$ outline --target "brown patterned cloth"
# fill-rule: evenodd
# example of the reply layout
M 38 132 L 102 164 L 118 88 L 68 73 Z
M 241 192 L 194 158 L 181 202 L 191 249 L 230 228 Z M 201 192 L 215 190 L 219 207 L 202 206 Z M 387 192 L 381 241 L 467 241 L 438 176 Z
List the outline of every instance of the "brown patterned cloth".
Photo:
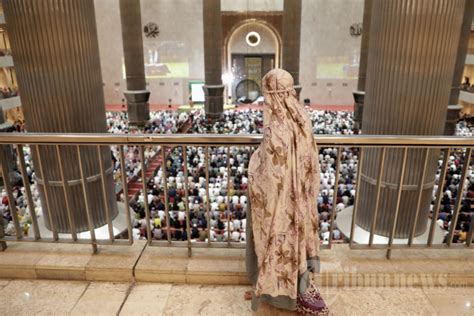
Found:
M 309 274 L 314 268 L 319 252 L 318 219 L 316 215 L 316 200 L 319 188 L 319 165 L 317 148 L 313 138 L 311 122 L 306 111 L 298 102 L 293 85 L 293 79 L 289 73 L 280 69 L 274 69 L 265 75 L 261 82 L 265 98 L 264 115 L 269 115 L 265 121 L 263 141 L 252 156 L 249 165 L 249 211 L 247 222 L 251 227 L 248 231 L 248 265 L 249 276 L 254 285 L 255 298 L 265 301 L 277 307 L 293 310 L 297 308 L 297 297 L 305 294 L 309 289 L 313 288 Z M 256 259 L 256 266 L 251 267 L 252 259 Z M 251 258 L 251 252 L 255 252 L 255 258 Z M 258 304 L 252 303 L 254 309 Z

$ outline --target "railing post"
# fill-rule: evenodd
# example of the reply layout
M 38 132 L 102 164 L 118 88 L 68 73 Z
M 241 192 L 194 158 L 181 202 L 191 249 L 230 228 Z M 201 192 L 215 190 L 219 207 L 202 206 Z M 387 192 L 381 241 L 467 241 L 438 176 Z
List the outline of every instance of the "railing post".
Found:
M 148 192 L 146 174 L 146 168 L 144 152 L 144 146 L 140 144 L 139 149 L 141 164 L 141 170 L 142 186 L 144 197 L 145 218 L 146 222 L 147 244 L 151 244 L 152 240 L 151 231 L 151 226 L 150 228 L 151 223 L 149 206 L 148 199 Z
M 161 145 L 162 163 L 162 167 L 161 165 L 162 170 L 163 186 L 164 196 L 165 214 L 166 228 L 166 232 L 168 244 L 171 244 L 171 230 L 169 216 L 169 207 L 168 192 L 168 188 L 167 181 L 168 183 L 167 168 L 166 151 L 166 147 L 163 145 Z
M 56 218 L 53 218 L 53 213 L 51 207 L 49 191 L 50 187 L 49 186 L 49 180 L 46 175 L 44 171 L 42 160 L 42 156 L 40 152 L 40 147 L 37 143 L 35 146 L 37 157 L 37 161 L 39 165 L 39 169 L 40 173 L 43 178 L 44 188 L 44 194 L 45 198 L 42 204 L 42 208 L 43 212 L 46 208 L 46 215 L 47 213 L 49 218 L 51 229 L 53 236 L 54 240 L 59 240 L 59 236 L 57 231 L 55 222 Z M 80 157 L 80 152 L 79 155 Z
M 374 212 L 372 220 L 371 225 L 369 240 L 369 246 L 372 246 L 373 242 L 374 234 L 375 231 L 377 218 L 379 206 L 380 204 L 381 186 L 383 178 L 386 152 L 386 147 L 384 147 L 381 154 L 379 166 L 379 174 L 377 179 L 376 190 L 376 196 Z
M 188 253 L 188 257 L 191 257 L 192 253 L 191 244 L 191 239 L 190 220 L 189 199 L 188 194 L 189 196 L 188 181 L 188 169 L 187 150 L 187 146 L 183 145 L 182 148 L 183 159 L 184 169 L 184 175 L 185 179 L 184 183 L 185 191 L 185 199 L 186 221 L 187 241 Z
M 85 175 L 83 161 L 80 148 L 78 144 L 76 147 L 77 151 L 81 180 L 83 192 L 85 207 L 87 220 L 89 228 L 91 244 L 93 249 L 93 253 L 95 254 L 98 252 L 97 243 L 96 239 L 94 225 L 93 227 L 92 217 L 89 204 L 89 196 L 88 192 L 86 176 Z M 45 186 L 46 188 L 46 181 Z
M 329 244 L 329 249 L 333 248 L 332 247 L 332 243 L 334 227 L 335 216 L 337 211 L 336 208 L 339 184 L 338 185 L 339 179 L 339 169 L 341 153 L 341 147 L 337 147 L 337 154 L 336 163 L 335 176 L 334 191 L 332 205 L 332 209 L 330 221 L 330 225 Z
M 404 148 L 402 166 L 400 172 L 398 189 L 397 196 L 397 201 L 395 209 L 395 213 L 393 218 L 392 227 L 389 239 L 388 247 L 386 256 L 388 260 L 389 259 L 391 258 L 391 253 L 393 242 L 394 237 L 398 220 L 398 215 L 399 213 L 401 200 L 403 184 L 406 166 L 407 155 L 408 153 L 408 148 L 406 147 Z
M 230 204 L 231 206 L 230 199 L 230 153 L 231 147 L 227 145 L 227 191 L 226 189 L 227 197 L 227 213 L 228 211 L 227 218 L 227 243 L 230 248 L 231 239 L 230 222 L 232 217 L 231 215 Z
M 25 164 L 25 160 L 23 150 L 23 145 L 17 145 L 17 152 L 19 163 L 20 170 L 27 200 L 27 205 L 30 212 L 33 228 L 34 232 L 35 240 L 39 240 L 41 237 L 38 224 L 36 211 L 35 209 L 35 205 L 33 201 L 29 179 L 27 173 Z
M 460 181 L 458 187 L 455 207 L 453 215 L 451 219 L 451 224 L 449 228 L 449 232 L 447 242 L 447 247 L 451 246 L 452 240 L 453 242 L 454 233 L 457 223 L 459 214 L 462 204 L 463 194 L 465 182 L 470 165 L 470 163 L 472 152 L 472 148 L 468 148 L 465 154 L 462 172 Z M 472 222 L 471 225 L 472 227 Z
M 357 173 L 356 188 L 355 199 L 353 209 L 351 225 L 350 236 L 349 247 L 352 248 L 353 246 L 353 242 L 355 230 L 355 222 L 356 214 L 358 209 L 360 197 L 360 187 L 361 175 L 362 165 L 364 157 L 364 147 L 360 147 L 359 159 L 358 164 Z
M 106 174 L 105 174 L 103 158 L 101 147 L 100 145 L 97 145 L 97 149 L 99 161 L 99 166 L 101 178 L 101 184 L 104 203 L 105 212 L 107 220 L 107 223 L 109 235 L 109 239 L 112 243 L 114 241 L 113 224 L 110 214 L 111 212 L 109 206 L 107 193 L 108 191 L 106 188 Z
M 131 218 L 128 191 L 128 183 L 127 185 L 128 178 L 126 172 L 126 168 L 124 150 L 123 145 L 119 145 L 121 146 L 118 146 L 120 159 L 120 163 L 122 186 L 122 191 L 124 195 L 125 212 L 127 221 L 127 227 L 129 242 L 130 245 L 133 244 L 133 235 Z
M 441 168 L 440 176 L 438 184 L 438 188 L 436 196 L 436 202 L 435 200 L 432 216 L 432 220 L 430 225 L 430 229 L 427 243 L 430 248 L 433 242 L 435 228 L 437 224 L 436 223 L 439 212 L 441 200 L 442 198 L 444 185 L 447 172 L 447 167 L 451 151 L 451 148 L 447 147 L 445 151 L 444 156 L 443 162 Z
M 8 164 L 4 150 L 6 146 L 0 146 L 0 159 L 1 171 L 3 180 L 3 184 L 5 188 L 7 194 L 8 202 L 8 206 L 15 228 L 15 233 L 18 240 L 21 240 L 23 237 L 23 232 L 20 226 L 17 210 L 16 200 L 13 196 L 12 188 L 9 175 Z
M 211 240 L 211 230 L 212 228 L 210 222 L 211 222 L 210 211 L 210 204 L 209 183 L 209 148 L 206 144 L 205 149 L 205 166 L 206 186 L 206 206 L 207 224 L 208 246 L 210 246 Z
M 77 239 L 76 227 L 74 219 L 74 216 L 70 206 L 69 195 L 69 185 L 64 173 L 65 165 L 64 167 L 63 161 L 60 154 L 60 149 L 59 145 L 56 145 L 56 150 L 59 168 L 62 184 L 65 202 L 68 219 L 71 231 L 72 239 L 76 241 Z
M 425 154 L 423 168 L 418 189 L 418 197 L 415 216 L 409 238 L 408 245 L 412 246 L 413 241 L 416 227 L 420 210 L 423 190 L 423 186 L 425 179 L 428 163 L 428 161 L 430 150 L 429 148 L 425 148 Z

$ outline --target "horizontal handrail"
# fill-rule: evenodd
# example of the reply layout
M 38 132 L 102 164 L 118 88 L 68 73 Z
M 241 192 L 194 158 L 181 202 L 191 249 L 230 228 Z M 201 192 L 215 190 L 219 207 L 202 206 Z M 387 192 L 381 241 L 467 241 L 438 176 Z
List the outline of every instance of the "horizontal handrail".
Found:
M 184 134 L 162 135 L 150 135 L 146 134 L 128 135 L 92 134 L 23 133 L 13 134 L 7 133 L 0 133 L 0 144 L 38 144 L 45 145 L 62 144 L 67 145 L 86 144 L 103 145 L 126 144 L 140 145 L 155 144 L 186 145 L 257 145 L 261 142 L 263 135 L 259 134 L 220 135 L 214 134 Z M 326 135 L 315 135 L 315 139 L 318 145 L 341 146 L 346 145 L 380 147 L 384 146 L 395 147 L 421 147 L 425 146 L 436 147 L 474 147 L 474 137 L 438 136 L 375 135 L 346 135 L 342 136 Z
M 235 230 L 231 227 L 234 211 L 231 207 L 231 189 L 217 195 L 227 198 L 224 213 L 216 213 L 211 204 L 210 158 L 215 147 L 225 147 L 227 168 L 221 164 L 220 168 L 226 168 L 227 178 L 222 178 L 228 188 L 233 188 L 231 159 L 236 155 L 234 151 L 238 146 L 257 147 L 263 139 L 263 134 L 117 134 L 67 133 L 63 134 L 47 133 L 0 133 L 0 144 L 11 144 L 15 145 L 27 205 L 35 205 L 26 168 L 24 145 L 30 145 L 37 155 L 34 163 L 36 184 L 43 186 L 44 203 L 40 206 L 47 218 L 52 218 L 54 209 L 47 205 L 51 202 L 51 187 L 56 186 L 62 187 L 65 201 L 65 209 L 71 234 L 70 242 L 80 242 L 72 218 L 73 210 L 67 202 L 72 184 L 81 184 L 90 235 L 90 242 L 96 252 L 97 245 L 107 242 L 111 244 L 122 237 L 115 234 L 108 204 L 104 204 L 104 214 L 107 220 L 108 240 L 97 239 L 92 224 L 90 211 L 88 185 L 91 174 L 84 172 L 86 164 L 82 159 L 81 147 L 96 147 L 98 161 L 103 161 L 107 152 L 104 147 L 113 146 L 116 160 L 120 165 L 118 170 L 124 194 L 118 197 L 125 207 L 123 215 L 127 222 L 126 231 L 128 238 L 127 244 L 132 244 L 134 239 L 133 227 L 140 229 L 140 236 L 147 239 L 150 245 L 162 245 L 162 239 L 169 245 L 181 242 L 190 250 L 193 246 L 191 239 L 196 240 L 196 230 L 191 231 L 191 215 L 196 216 L 196 211 L 190 209 L 189 203 L 184 203 L 184 219 L 181 219 L 176 208 L 171 209 L 171 199 L 168 188 L 170 170 L 174 170 L 170 177 L 182 177 L 182 200 L 189 201 L 189 186 L 190 172 L 188 164 L 188 147 L 203 147 L 201 159 L 205 174 L 199 173 L 200 180 L 205 177 L 205 199 L 199 192 L 200 201 L 199 211 L 206 221 L 198 227 L 198 233 L 206 232 L 207 246 L 225 242 L 227 247 L 242 246 L 239 240 L 237 246 L 233 242 L 240 238 L 230 234 L 246 228 L 240 227 Z M 402 191 L 409 186 L 418 193 L 418 201 L 414 208 L 411 232 L 405 247 L 415 246 L 415 231 L 424 190 L 436 185 L 434 180 L 425 180 L 429 161 L 433 155 L 438 155 L 438 160 L 442 158 L 442 165 L 438 166 L 439 179 L 432 215 L 428 223 L 426 247 L 432 247 L 435 235 L 438 216 L 440 212 L 448 167 L 453 155 L 457 156 L 457 163 L 462 164 L 457 194 L 452 202 L 453 206 L 452 219 L 444 242 L 449 248 L 453 242 L 458 220 L 461 216 L 467 177 L 470 171 L 474 142 L 474 137 L 391 135 L 313 135 L 320 149 L 329 147 L 337 148 L 333 172 L 335 176 L 332 197 L 330 204 L 328 247 L 334 242 L 333 235 L 336 224 L 337 202 L 342 193 L 338 188 L 343 160 L 342 152 L 348 148 L 353 152 L 356 179 L 348 178 L 353 186 L 352 204 L 345 203 L 346 208 L 352 207 L 351 223 L 346 220 L 339 222 L 352 225 L 344 232 L 351 248 L 373 249 L 383 246 L 389 258 L 391 250 L 401 246 L 395 244 L 395 231 L 401 207 Z M 377 213 L 380 206 L 381 192 L 389 184 L 383 175 L 386 148 L 402 148 L 403 156 L 397 183 L 391 182 L 392 189 L 397 191 L 397 202 L 395 215 L 391 220 L 391 231 L 386 244 L 375 243 Z M 375 210 L 372 215 L 368 242 L 355 238 L 356 214 L 360 208 L 359 189 L 362 182 L 370 182 L 376 187 Z M 137 155 L 140 171 L 137 182 L 144 197 L 140 212 L 139 226 L 132 226 L 126 162 L 137 158 L 126 156 L 126 150 L 131 150 Z M 152 194 L 164 202 L 164 214 L 160 215 L 160 222 L 156 224 L 150 220 L 157 218 L 156 210 L 151 209 L 148 199 L 150 176 L 146 173 L 145 155 L 148 145 L 168 149 L 156 152 L 161 158 L 155 170 L 161 169 L 161 173 L 152 185 L 160 192 Z M 409 150 L 424 148 L 424 165 L 419 182 L 404 183 L 404 176 Z M 76 151 L 80 176 L 78 180 L 65 176 L 61 150 L 63 146 L 70 146 Z M 23 236 L 19 210 L 12 208 L 12 221 L 14 228 L 5 236 L 0 235 L 0 247 L 4 247 L 6 241 L 30 241 L 31 234 Z M 51 156 L 51 151 L 40 151 L 41 146 L 50 146 L 56 150 L 59 175 L 40 182 L 36 173 L 44 174 L 44 159 Z M 369 178 L 362 169 L 365 153 L 370 148 L 382 149 L 381 155 L 374 157 L 381 171 L 376 179 Z M 51 242 L 48 236 L 41 233 L 36 214 L 36 208 L 32 207 L 30 213 L 35 241 Z M 100 170 L 93 172 L 94 179 L 100 186 L 103 196 L 108 195 L 106 190 L 108 169 L 99 163 Z M 180 145 L 184 149 L 174 153 L 183 160 L 167 160 L 168 150 Z M 211 225 L 211 214 L 227 227 L 216 235 L 215 223 Z M 13 188 L 8 181 L 4 183 L 9 203 L 14 204 Z M 58 228 L 51 226 L 53 241 L 65 240 L 59 237 Z M 0 163 L 0 172 L 3 177 L 9 173 L 7 163 Z M 471 228 L 466 237 L 465 246 L 470 246 L 474 229 Z M 183 165 L 166 167 L 169 161 Z M 177 230 L 171 220 L 181 222 Z M 0 157 L 0 161 L 7 159 L 4 152 Z M 247 148 L 239 148 L 249 153 L 253 150 Z M 176 235 L 178 230 L 184 235 Z M 240 186 L 237 190 L 245 191 Z M 239 198 L 243 193 L 236 193 Z

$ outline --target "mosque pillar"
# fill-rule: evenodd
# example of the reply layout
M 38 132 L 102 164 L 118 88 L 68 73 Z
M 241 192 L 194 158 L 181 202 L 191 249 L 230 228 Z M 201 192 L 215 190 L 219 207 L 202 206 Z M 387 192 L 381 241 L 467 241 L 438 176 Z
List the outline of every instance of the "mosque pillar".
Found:
M 294 80 L 295 90 L 299 98 L 302 87 L 299 83 L 300 52 L 301 24 L 301 18 L 302 0 L 284 0 L 282 40 L 282 68 L 289 72 L 292 76 Z
M 123 92 L 127 100 L 128 115 L 129 123 L 141 125 L 145 124 L 149 119 L 149 99 L 150 93 L 146 88 L 143 50 L 142 27 L 140 5 L 140 1 L 134 0 L 119 0 L 122 34 L 127 90 Z
M 372 0 L 364 0 L 364 7 L 362 33 L 361 46 L 357 90 L 353 92 L 355 102 L 354 107 L 354 114 L 355 128 L 360 129 L 362 122 L 363 110 L 365 94 L 365 89 L 367 68 L 367 64 L 369 44 L 370 28 L 371 16 Z
M 5 170 L 8 170 L 8 175 L 5 175 L 9 180 L 12 184 L 15 181 L 17 165 L 16 167 L 16 161 L 12 145 L 1 145 L 0 148 L 1 153 L 0 154 L 0 164 L 5 164 L 6 166 Z M 15 131 L 15 129 L 12 123 L 5 120 L 4 112 L 0 108 L 0 133 L 9 133 Z M 2 180 L 5 181 L 5 179 Z
M 456 130 L 456 125 L 459 119 L 459 114 L 463 107 L 459 105 L 460 87 L 462 80 L 468 48 L 474 11 L 474 0 L 467 0 L 461 28 L 461 33 L 458 46 L 456 60 L 452 82 L 451 92 L 448 105 L 448 110 L 444 135 L 454 135 Z
M 204 55 L 205 77 L 205 84 L 203 87 L 205 95 L 205 111 L 208 116 L 213 117 L 219 117 L 223 111 L 223 98 L 224 86 L 222 83 L 222 32 L 221 9 L 221 5 L 220 0 L 203 0 L 203 16 L 204 38 Z
M 372 0 L 370 41 L 367 65 L 366 91 L 362 123 L 364 135 L 443 135 L 446 121 L 447 107 L 453 75 L 466 0 Z M 380 164 L 383 149 L 371 149 L 366 151 L 366 158 L 362 166 L 359 197 L 360 201 L 355 223 L 365 230 L 375 229 L 375 235 L 390 236 L 395 217 L 398 190 L 404 155 L 404 149 L 386 149 L 384 164 Z M 421 187 L 421 197 L 414 235 L 418 236 L 425 233 L 439 155 L 439 150 L 431 150 L 426 157 L 424 149 L 408 149 L 406 157 L 406 166 L 401 191 L 400 206 L 395 228 L 395 238 L 408 238 L 412 232 L 414 214 L 417 210 L 419 187 Z M 379 203 L 376 207 L 377 185 L 380 176 L 381 189 Z
M 104 101 L 95 16 L 94 0 L 64 0 L 40 1 L 3 0 L 3 7 L 9 31 L 11 45 L 26 124 L 27 132 L 54 133 L 107 133 Z M 105 204 L 112 220 L 117 214 L 117 204 L 115 200 L 112 163 L 110 149 L 102 146 L 100 156 L 96 146 L 82 146 L 78 154 L 76 146 L 58 146 L 66 181 L 62 182 L 56 146 L 44 146 L 31 147 L 36 175 L 46 227 L 51 230 L 54 226 L 58 233 L 70 233 L 73 227 L 77 233 L 89 230 L 86 211 L 85 196 L 90 210 L 92 226 L 97 228 L 107 223 Z M 86 195 L 83 191 L 79 162 L 79 156 L 82 162 L 83 170 L 86 180 Z M 101 185 L 101 164 L 105 172 L 105 197 Z M 72 211 L 72 218 L 68 217 L 67 209 Z

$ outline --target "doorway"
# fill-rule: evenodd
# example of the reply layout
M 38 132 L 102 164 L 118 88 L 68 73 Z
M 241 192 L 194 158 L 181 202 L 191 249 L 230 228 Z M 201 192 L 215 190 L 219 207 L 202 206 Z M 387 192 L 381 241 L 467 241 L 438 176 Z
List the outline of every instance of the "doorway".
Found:
M 243 103 L 250 103 L 254 102 L 262 95 L 261 88 L 261 80 L 266 73 L 275 67 L 275 54 L 232 54 L 231 59 L 232 67 L 234 74 L 234 80 L 232 84 L 232 94 L 234 97 L 236 102 Z

